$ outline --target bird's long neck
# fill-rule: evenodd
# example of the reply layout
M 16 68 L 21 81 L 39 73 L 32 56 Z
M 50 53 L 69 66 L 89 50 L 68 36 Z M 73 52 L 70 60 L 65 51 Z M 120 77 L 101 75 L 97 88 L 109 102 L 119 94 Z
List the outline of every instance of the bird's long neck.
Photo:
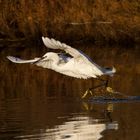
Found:
M 58 67 L 59 61 L 59 57 L 56 53 L 54 56 L 53 54 L 53 57 L 49 60 L 50 62 L 49 61 L 51 69 L 55 70 L 59 69 L 59 65 Z

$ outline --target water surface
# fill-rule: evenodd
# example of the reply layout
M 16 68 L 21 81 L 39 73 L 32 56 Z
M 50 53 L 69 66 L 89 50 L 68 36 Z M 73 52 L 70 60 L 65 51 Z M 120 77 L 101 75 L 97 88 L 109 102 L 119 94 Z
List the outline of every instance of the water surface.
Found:
M 48 50 L 44 47 L 38 48 L 9 48 L 1 50 L 0 54 L 1 58 L 0 63 L 1 66 L 0 71 L 0 137 L 1 140 L 58 140 L 96 140 L 100 139 L 111 140 L 132 140 L 139 139 L 140 121 L 139 114 L 140 116 L 140 105 L 139 101 L 129 102 L 114 102 L 101 103 L 84 101 L 80 99 L 86 89 L 95 85 L 99 82 L 94 79 L 85 80 L 77 79 L 65 76 L 50 70 L 45 69 L 29 64 L 13 64 L 6 59 L 7 55 L 19 56 L 22 58 L 32 58 L 43 55 Z M 117 71 L 116 75 L 110 81 L 110 86 L 117 91 L 130 96 L 140 96 L 140 89 L 139 85 L 140 81 L 140 58 L 139 54 L 140 50 L 138 47 L 132 48 L 123 48 L 114 46 L 108 47 L 103 47 L 99 46 L 97 47 L 90 45 L 81 45 L 79 48 L 91 57 L 94 61 L 102 66 L 112 66 L 116 67 Z M 78 48 L 78 45 L 74 46 Z

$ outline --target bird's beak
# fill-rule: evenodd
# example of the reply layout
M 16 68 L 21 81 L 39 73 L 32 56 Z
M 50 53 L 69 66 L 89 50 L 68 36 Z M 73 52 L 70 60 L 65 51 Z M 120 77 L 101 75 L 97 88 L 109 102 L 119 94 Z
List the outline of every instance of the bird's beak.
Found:
M 42 56 L 42 57 L 37 60 L 38 61 L 31 63 L 34 64 L 35 64 L 47 57 L 48 56 Z

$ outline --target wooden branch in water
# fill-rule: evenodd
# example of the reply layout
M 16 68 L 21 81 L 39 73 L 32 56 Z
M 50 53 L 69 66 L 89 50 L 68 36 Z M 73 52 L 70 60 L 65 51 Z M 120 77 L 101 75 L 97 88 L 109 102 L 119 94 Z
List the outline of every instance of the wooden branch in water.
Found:
M 72 22 L 67 24 L 74 25 L 79 25 L 92 24 L 112 24 L 112 22 L 110 21 L 99 21 L 95 22 Z

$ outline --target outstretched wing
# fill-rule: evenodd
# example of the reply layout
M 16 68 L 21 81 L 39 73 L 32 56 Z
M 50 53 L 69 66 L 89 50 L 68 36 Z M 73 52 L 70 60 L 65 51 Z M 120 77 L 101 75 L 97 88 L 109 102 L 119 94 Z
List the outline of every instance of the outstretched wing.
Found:
M 43 43 L 44 43 L 46 47 L 53 49 L 60 49 L 71 55 L 71 56 L 75 58 L 75 60 L 80 61 L 78 60 L 82 61 L 81 60 L 85 62 L 83 63 L 86 63 L 92 66 L 92 67 L 98 74 L 99 75 L 103 74 L 102 73 L 102 68 L 98 65 L 93 62 L 89 57 L 82 52 L 74 48 L 73 48 L 70 46 L 64 43 L 59 42 L 61 41 L 57 41 L 54 39 L 50 39 L 47 37 L 42 37 Z
M 59 41 L 54 40 L 56 39 L 50 39 L 47 37 L 42 37 L 43 43 L 44 43 L 46 47 L 53 49 L 60 49 L 64 51 L 69 54 L 75 58 L 82 56 L 81 55 L 81 54 L 78 50 L 73 48 L 68 45 L 64 44 L 66 43 L 62 43 Z

